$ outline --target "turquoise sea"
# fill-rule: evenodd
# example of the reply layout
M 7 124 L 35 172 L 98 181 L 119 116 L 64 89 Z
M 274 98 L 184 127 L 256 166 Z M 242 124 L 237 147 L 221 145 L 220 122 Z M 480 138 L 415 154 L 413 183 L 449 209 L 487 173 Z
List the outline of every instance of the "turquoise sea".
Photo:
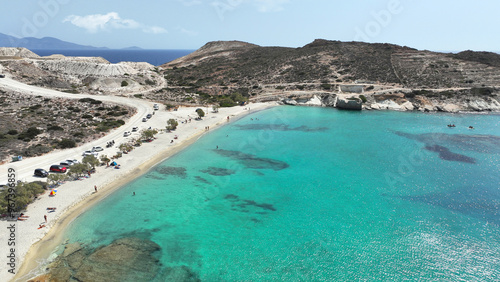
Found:
M 164 268 L 183 266 L 204 281 L 499 281 L 500 274 L 500 115 L 433 114 L 380 111 L 349 112 L 328 108 L 278 107 L 244 117 L 206 135 L 193 145 L 149 171 L 143 176 L 122 188 L 76 219 L 70 226 L 65 236 L 72 242 L 80 242 L 91 248 L 106 245 L 119 238 L 134 237 L 151 240 L 162 248 L 154 254 Z M 447 128 L 450 123 L 456 124 L 456 128 Z

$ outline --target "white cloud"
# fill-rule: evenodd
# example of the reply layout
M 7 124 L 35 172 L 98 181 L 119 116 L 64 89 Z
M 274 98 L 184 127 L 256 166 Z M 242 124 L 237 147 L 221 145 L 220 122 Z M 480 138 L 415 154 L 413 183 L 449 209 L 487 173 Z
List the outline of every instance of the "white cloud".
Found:
M 89 33 L 95 33 L 101 30 L 120 29 L 140 29 L 144 32 L 151 33 L 164 33 L 168 32 L 164 28 L 155 26 L 148 26 L 131 19 L 123 19 L 115 12 L 111 12 L 104 15 L 100 14 L 88 15 L 85 16 L 71 15 L 65 18 L 62 22 L 69 22 L 78 27 L 86 29 Z
M 252 0 L 252 1 L 257 7 L 260 12 L 275 12 L 284 10 L 284 5 L 290 2 L 290 0 Z
M 176 30 L 181 33 L 185 34 L 189 36 L 197 36 L 198 34 L 198 32 L 186 29 L 181 27 L 177 27 Z
M 290 2 L 290 0 L 214 0 L 210 4 L 217 12 L 222 21 L 224 17 L 224 13 L 232 11 L 239 7 L 243 4 L 247 4 L 252 5 L 257 8 L 258 11 L 263 13 L 272 12 L 276 12 L 284 10 L 284 5 Z M 190 0 L 178 0 L 181 1 L 192 1 Z M 199 0 L 192 0 L 197 1 Z
M 144 32 L 149 33 L 158 34 L 163 33 L 167 33 L 167 30 L 161 27 L 155 26 L 150 26 L 148 27 L 144 27 L 143 30 Z
M 182 3 L 183 5 L 187 6 L 191 6 L 198 5 L 202 4 L 202 1 L 200 0 L 176 0 Z

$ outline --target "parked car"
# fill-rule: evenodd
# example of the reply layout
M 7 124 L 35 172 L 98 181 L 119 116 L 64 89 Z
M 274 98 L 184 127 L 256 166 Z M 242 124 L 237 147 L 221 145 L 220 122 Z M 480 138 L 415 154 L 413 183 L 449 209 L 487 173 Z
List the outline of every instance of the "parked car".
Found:
M 148 119 L 145 117 L 142 119 L 142 122 L 147 122 Z
M 51 172 L 56 172 L 65 173 L 67 170 L 67 168 L 63 166 L 59 165 L 52 165 L 49 170 Z
M 124 132 L 124 135 L 122 136 L 127 137 L 131 135 L 131 132 L 129 131 Z
M 0 74 L 0 78 L 5 78 L 5 75 L 4 74 Z
M 46 177 L 48 176 L 48 172 L 46 170 L 42 169 L 38 168 L 40 169 L 35 169 L 34 171 L 34 175 L 40 177 Z
M 146 118 L 149 119 L 152 117 L 152 114 L 147 114 Z
M 159 110 L 159 108 L 158 104 L 154 104 L 153 107 L 154 110 Z
M 138 127 L 133 127 L 132 130 L 132 132 L 137 132 L 138 131 Z
M 102 147 L 98 146 L 94 147 L 92 149 L 93 152 L 99 152 L 104 150 Z
M 75 159 L 69 159 L 65 161 L 71 164 L 75 164 L 79 163 L 79 161 Z
M 84 151 L 82 155 L 83 156 L 92 155 L 96 157 L 98 156 L 98 153 L 97 152 L 89 151 Z
M 62 163 L 61 161 L 59 165 L 64 167 L 68 168 L 72 165 L 74 164 L 71 162 L 63 161 Z

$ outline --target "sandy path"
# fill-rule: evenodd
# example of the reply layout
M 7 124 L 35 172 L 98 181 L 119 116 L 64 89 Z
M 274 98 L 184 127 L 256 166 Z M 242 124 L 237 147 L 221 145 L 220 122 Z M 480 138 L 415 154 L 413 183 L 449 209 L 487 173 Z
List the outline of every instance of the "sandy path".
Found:
M 160 128 L 165 128 L 166 122 L 169 118 L 179 119 L 179 126 L 175 133 L 160 133 L 154 142 L 144 144 L 130 153 L 119 159 L 122 169 L 116 169 L 99 167 L 93 177 L 80 181 L 68 182 L 60 186 L 55 197 L 48 197 L 47 192 L 29 206 L 26 214 L 29 220 L 12 222 L 0 221 L 0 281 L 14 280 L 14 275 L 7 271 L 11 268 L 7 264 L 9 260 L 7 256 L 11 254 L 8 238 L 12 236 L 15 240 L 15 262 L 14 271 L 23 274 L 16 277 L 16 281 L 24 281 L 43 272 L 38 267 L 46 262 L 50 254 L 56 246 L 65 240 L 62 236 L 64 227 L 86 209 L 122 185 L 146 172 L 149 168 L 196 141 L 205 131 L 205 126 L 210 126 L 211 130 L 221 125 L 227 124 L 227 116 L 233 118 L 275 105 L 267 103 L 250 104 L 251 112 L 242 107 L 221 108 L 219 113 L 210 113 L 201 121 L 193 121 L 189 123 L 180 122 L 196 115 L 195 108 L 183 107 L 174 112 L 168 112 L 164 110 L 156 111 L 154 116 L 147 122 L 142 122 L 142 117 L 152 110 L 152 103 L 138 99 L 108 96 L 90 96 L 95 99 L 120 103 L 138 108 L 138 113 L 129 120 L 126 125 L 102 138 L 79 148 L 54 152 L 43 156 L 24 160 L 16 163 L 0 166 L 1 179 L 7 179 L 7 167 L 16 167 L 19 171 L 19 179 L 30 181 L 33 169 L 40 167 L 47 167 L 62 160 L 69 158 L 81 158 L 81 152 L 94 146 L 104 146 L 107 141 L 114 139 L 116 147 L 139 132 L 127 138 L 123 137 L 123 131 L 128 130 L 133 126 Z M 71 97 L 76 98 L 91 97 L 88 95 L 62 93 L 52 90 L 30 86 L 8 79 L 0 79 L 0 86 L 26 93 L 56 97 Z M 114 155 L 118 148 L 107 148 L 102 153 L 109 155 Z M 15 231 L 10 235 L 8 228 L 11 224 L 15 224 Z M 57 207 L 56 212 L 47 213 L 47 207 Z M 179 135 L 178 139 L 171 143 L 174 135 Z M 98 192 L 94 193 L 94 185 L 98 186 Z M 38 229 L 40 224 L 46 224 L 44 228 Z M 47 215 L 47 224 L 43 215 Z M 26 263 L 22 264 L 25 259 Z

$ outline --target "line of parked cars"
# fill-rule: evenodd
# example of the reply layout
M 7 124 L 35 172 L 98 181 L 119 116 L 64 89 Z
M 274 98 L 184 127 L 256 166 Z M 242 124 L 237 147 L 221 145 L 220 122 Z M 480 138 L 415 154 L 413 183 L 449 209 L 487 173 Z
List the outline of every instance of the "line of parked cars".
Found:
M 40 168 L 35 169 L 34 172 L 34 176 L 41 177 L 47 177 L 49 173 L 49 172 L 62 173 L 66 173 L 69 168 L 73 165 L 77 163 L 79 163 L 79 161 L 75 159 L 69 159 L 63 161 L 58 164 L 51 165 L 48 172 L 44 169 Z M 92 150 L 88 150 L 83 152 L 82 156 L 92 155 L 96 157 L 98 156 L 98 152 L 105 150 L 99 146 L 97 146 L 92 148 Z

